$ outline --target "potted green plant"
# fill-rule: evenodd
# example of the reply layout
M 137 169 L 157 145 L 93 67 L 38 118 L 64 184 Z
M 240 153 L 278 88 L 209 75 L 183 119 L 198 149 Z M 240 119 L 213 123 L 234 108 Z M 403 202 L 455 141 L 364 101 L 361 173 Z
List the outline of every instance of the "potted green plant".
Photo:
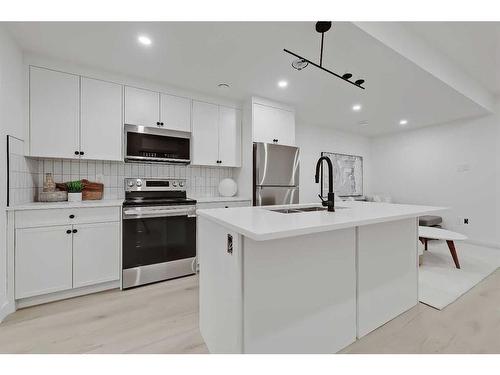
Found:
M 84 187 L 83 182 L 78 180 L 76 181 L 71 181 L 66 183 L 66 185 L 68 192 L 68 201 L 71 202 L 75 202 L 82 201 L 82 191 Z

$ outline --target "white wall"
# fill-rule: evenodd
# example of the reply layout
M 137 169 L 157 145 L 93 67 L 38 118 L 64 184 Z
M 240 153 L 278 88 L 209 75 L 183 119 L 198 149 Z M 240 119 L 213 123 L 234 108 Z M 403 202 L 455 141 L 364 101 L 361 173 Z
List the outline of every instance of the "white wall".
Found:
M 498 115 L 491 115 L 479 119 L 463 121 L 420 129 L 373 139 L 371 143 L 372 173 L 371 177 L 373 193 L 387 193 L 398 203 L 426 204 L 451 207 L 449 211 L 443 213 L 444 225 L 448 228 L 468 235 L 472 242 L 500 246 L 500 234 L 498 230 L 499 198 L 499 158 L 500 141 Z M 470 219 L 470 225 L 460 225 L 458 217 L 466 217 Z
M 0 321 L 4 316 L 7 308 L 7 273 L 6 264 L 7 260 L 6 249 L 6 214 L 5 210 L 6 204 L 7 188 L 6 184 L 7 178 L 6 137 L 8 134 L 16 136 L 24 139 L 23 107 L 24 93 L 23 56 L 21 51 L 4 29 L 0 28 Z
M 370 139 L 366 137 L 340 131 L 326 127 L 320 127 L 302 123 L 296 124 L 296 142 L 300 149 L 300 203 L 304 203 L 319 202 L 318 194 L 320 190 L 320 186 L 314 182 L 315 169 L 317 161 L 323 151 L 358 155 L 363 157 L 364 180 L 363 182 L 365 195 L 369 195 L 371 190 L 370 172 L 371 166 L 370 143 Z

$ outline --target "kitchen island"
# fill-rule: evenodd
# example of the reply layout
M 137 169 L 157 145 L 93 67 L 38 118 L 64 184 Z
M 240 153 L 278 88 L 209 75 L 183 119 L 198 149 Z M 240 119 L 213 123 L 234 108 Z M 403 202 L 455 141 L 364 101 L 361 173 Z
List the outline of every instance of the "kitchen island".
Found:
M 298 205 L 199 210 L 197 234 L 200 269 L 200 330 L 211 353 L 335 353 L 418 303 L 418 216 L 444 210 L 438 207 L 362 202 L 340 202 L 335 212 L 327 212 L 319 205 Z

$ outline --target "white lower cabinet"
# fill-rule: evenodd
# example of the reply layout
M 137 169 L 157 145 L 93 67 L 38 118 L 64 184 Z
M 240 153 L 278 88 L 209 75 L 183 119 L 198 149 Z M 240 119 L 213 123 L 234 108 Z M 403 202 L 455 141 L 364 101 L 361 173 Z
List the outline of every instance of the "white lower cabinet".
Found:
M 120 251 L 120 226 L 118 222 L 104 223 L 88 224 L 75 226 L 76 231 L 73 235 L 73 287 L 76 288 L 119 279 L 119 262 L 118 262 Z
M 17 300 L 120 280 L 120 251 L 121 247 L 120 234 L 120 207 L 98 207 L 91 208 L 30 210 L 16 212 L 14 257 L 15 255 L 15 299 Z M 101 216 L 100 222 L 89 222 L 88 218 L 94 216 Z M 95 214 L 91 214 L 93 210 L 97 210 Z M 31 220 L 24 219 L 31 216 Z
M 50 227 L 26 228 L 16 230 L 15 265 L 15 295 L 16 299 L 25 298 L 43 294 L 51 293 L 72 288 L 72 237 L 71 226 L 54 226 Z

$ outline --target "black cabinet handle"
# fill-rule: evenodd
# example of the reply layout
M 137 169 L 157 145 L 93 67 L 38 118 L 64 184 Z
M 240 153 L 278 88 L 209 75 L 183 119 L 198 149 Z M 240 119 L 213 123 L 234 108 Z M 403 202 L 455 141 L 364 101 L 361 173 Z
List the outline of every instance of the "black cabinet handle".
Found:
M 84 155 L 84 152 L 82 151 L 79 152 L 80 155 Z
M 72 233 L 73 231 L 73 233 L 77 233 L 77 229 L 73 229 Z
M 70 220 L 71 219 L 74 219 L 76 217 L 74 216 L 76 215 L 73 214 L 69 215 Z
M 164 124 L 165 123 L 161 122 L 161 126 L 164 126 Z
M 67 234 L 71 234 L 71 230 L 68 229 L 66 232 Z
M 74 151 L 75 155 L 79 155 L 79 151 L 75 151 L 75 153 Z
M 159 122 L 155 123 L 158 125 L 156 126 L 160 126 L 161 123 Z

